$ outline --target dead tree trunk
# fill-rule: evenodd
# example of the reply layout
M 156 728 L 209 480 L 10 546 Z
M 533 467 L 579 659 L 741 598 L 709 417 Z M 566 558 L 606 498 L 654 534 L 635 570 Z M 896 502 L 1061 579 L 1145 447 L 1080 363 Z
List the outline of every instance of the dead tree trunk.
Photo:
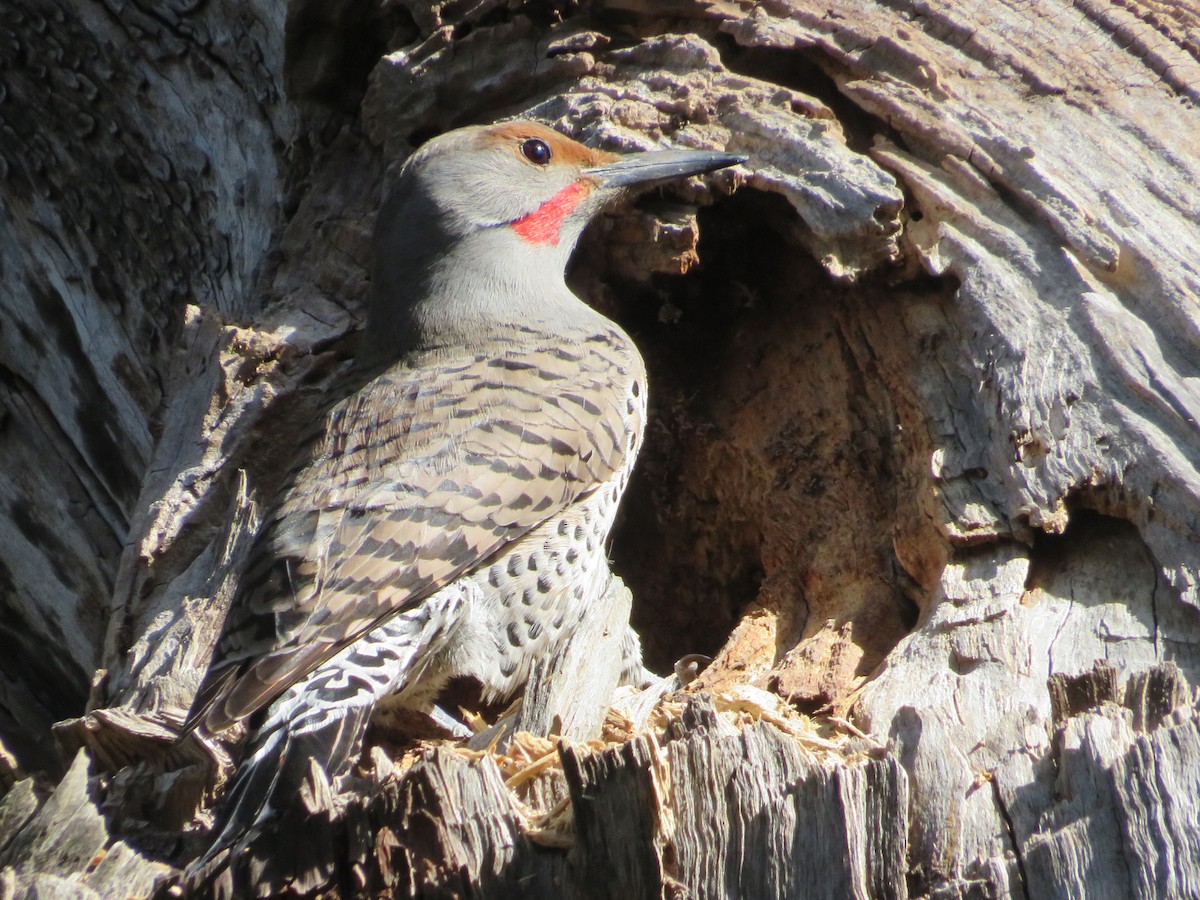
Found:
M 633 594 L 633 617 L 659 670 L 696 651 L 716 657 L 696 681 L 651 712 L 629 701 L 592 744 L 522 738 L 500 757 L 442 746 L 401 757 L 381 726 L 358 789 L 301 870 L 277 871 L 268 855 L 242 861 L 238 891 L 565 897 L 1200 896 L 1200 736 L 1193 688 L 1200 674 L 1200 116 L 1200 6 L 1133 1 L 944 2 L 652 0 L 419 2 L 135 4 L 9 0 L 0 14 L 0 759 L 0 896 L 148 896 L 200 847 L 211 761 L 166 748 L 205 665 L 256 523 L 256 500 L 274 489 L 299 423 L 340 381 L 364 301 L 371 221 L 386 169 L 427 137 L 454 126 L 518 115 L 539 118 L 590 143 L 620 150 L 670 143 L 748 153 L 742 181 L 728 196 L 697 185 L 642 199 L 593 226 L 576 256 L 575 287 L 634 334 L 651 368 L 651 428 L 611 555 Z

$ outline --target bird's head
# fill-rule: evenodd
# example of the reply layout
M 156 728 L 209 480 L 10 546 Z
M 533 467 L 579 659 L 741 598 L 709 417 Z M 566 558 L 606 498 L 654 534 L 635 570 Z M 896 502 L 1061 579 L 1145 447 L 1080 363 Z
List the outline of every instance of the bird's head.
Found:
M 589 148 L 538 123 L 517 121 L 488 126 L 462 128 L 442 135 L 425 144 L 407 160 L 400 178 L 411 182 L 415 193 L 424 194 L 441 215 L 446 228 L 459 237 L 480 229 L 507 228 L 522 241 L 552 247 L 565 246 L 568 254 L 588 220 L 619 191 L 637 185 L 710 171 L 744 161 L 745 157 L 706 151 L 658 151 L 625 156 Z
M 447 302 L 459 317 L 509 290 L 509 302 L 494 314 L 536 315 L 536 311 L 513 308 L 521 296 L 546 297 L 545 278 L 561 279 L 571 252 L 588 221 L 611 199 L 632 187 L 710 171 L 746 161 L 744 156 L 712 151 L 666 150 L 621 155 L 589 148 L 539 123 L 516 120 L 495 125 L 466 127 L 442 134 L 423 145 L 404 164 L 380 212 L 376 227 L 373 320 L 411 321 L 407 310 L 424 317 L 417 330 L 445 326 Z M 431 311 L 426 298 L 444 296 L 448 298 Z M 470 297 L 475 307 L 466 310 L 460 296 Z M 459 280 L 458 294 L 449 282 Z

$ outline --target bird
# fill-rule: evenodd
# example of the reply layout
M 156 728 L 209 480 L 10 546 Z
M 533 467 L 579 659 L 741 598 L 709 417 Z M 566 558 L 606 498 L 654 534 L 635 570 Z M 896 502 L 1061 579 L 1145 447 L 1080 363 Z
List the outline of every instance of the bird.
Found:
M 612 199 L 631 188 L 744 163 L 747 157 L 717 150 L 656 150 L 621 155 L 588 147 L 540 123 L 520 120 L 458 128 L 427 141 L 404 161 L 376 216 L 369 301 L 359 361 L 369 379 L 329 409 L 312 440 L 301 447 L 278 493 L 268 504 L 239 587 L 183 730 L 215 736 L 242 722 L 251 730 L 245 752 L 230 784 L 206 860 L 222 849 L 240 850 L 271 825 L 316 764 L 332 784 L 346 776 L 360 752 L 370 712 L 385 696 L 412 708 L 429 709 L 451 677 L 472 676 L 489 699 L 511 698 L 523 687 L 534 661 L 562 643 L 603 599 L 611 578 L 606 541 L 642 441 L 647 412 L 646 369 L 637 348 L 622 329 L 578 298 L 564 283 L 567 262 L 587 222 Z

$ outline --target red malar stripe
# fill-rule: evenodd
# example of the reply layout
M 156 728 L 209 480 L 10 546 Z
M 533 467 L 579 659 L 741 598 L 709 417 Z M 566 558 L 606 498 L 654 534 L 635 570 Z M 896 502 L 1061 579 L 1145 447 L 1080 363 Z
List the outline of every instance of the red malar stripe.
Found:
M 520 237 L 531 243 L 540 244 L 547 243 L 555 245 L 559 242 L 561 223 L 582 201 L 590 193 L 591 187 L 585 183 L 577 181 L 566 186 L 532 212 L 513 222 L 512 227 Z

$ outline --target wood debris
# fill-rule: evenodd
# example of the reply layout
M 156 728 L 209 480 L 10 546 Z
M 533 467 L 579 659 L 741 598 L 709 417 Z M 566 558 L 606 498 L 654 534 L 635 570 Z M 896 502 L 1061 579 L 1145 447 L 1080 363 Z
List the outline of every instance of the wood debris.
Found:
M 457 754 L 475 761 L 489 756 L 497 766 L 525 823 L 525 835 L 534 843 L 548 848 L 569 849 L 574 843 L 571 801 L 562 784 L 563 772 L 561 749 L 566 746 L 598 752 L 626 744 L 642 736 L 649 736 L 655 754 L 656 786 L 665 796 L 670 787 L 668 750 L 673 723 L 678 721 L 688 697 L 682 692 L 664 694 L 640 723 L 621 710 L 640 693 L 622 687 L 614 696 L 615 705 L 607 711 L 599 739 L 574 743 L 555 735 L 544 737 L 522 731 L 514 734 L 505 748 L 496 743 L 481 751 L 460 745 L 450 748 Z M 723 722 L 733 733 L 764 721 L 795 741 L 806 753 L 834 761 L 859 756 L 863 741 L 876 748 L 884 745 L 843 718 L 812 717 L 799 712 L 779 695 L 747 684 L 734 684 L 712 694 L 713 704 Z M 515 713 L 515 706 L 502 712 L 497 723 L 488 723 L 478 711 L 459 710 L 471 731 L 478 734 L 503 722 Z M 557 778 L 560 797 L 545 809 L 530 800 L 541 781 Z M 431 742 L 422 742 L 392 762 L 396 770 L 408 769 L 429 747 Z M 375 763 L 376 773 L 385 768 Z

